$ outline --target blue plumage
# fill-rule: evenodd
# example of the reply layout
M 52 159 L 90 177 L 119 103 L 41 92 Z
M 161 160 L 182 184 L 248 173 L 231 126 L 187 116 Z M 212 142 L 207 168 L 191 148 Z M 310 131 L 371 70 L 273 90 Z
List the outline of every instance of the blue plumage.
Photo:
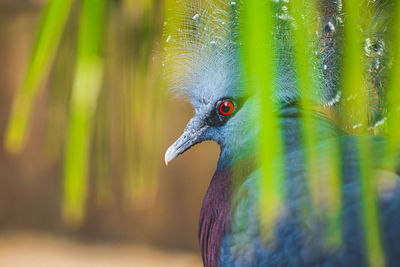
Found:
M 165 157 L 166 164 L 194 145 L 206 140 L 214 140 L 221 146 L 221 152 L 216 171 L 204 199 L 199 222 L 199 241 L 205 266 L 367 266 L 367 260 L 363 228 L 362 211 L 360 192 L 360 159 L 365 156 L 358 151 L 358 143 L 367 141 L 373 177 L 377 182 L 382 240 L 387 266 L 400 266 L 400 226 L 400 194 L 399 173 L 387 169 L 382 160 L 385 154 L 385 140 L 377 137 L 348 135 L 319 111 L 327 108 L 337 111 L 341 106 L 340 78 L 341 32 L 344 16 L 341 10 L 341 1 L 322 1 L 325 15 L 320 18 L 323 26 L 314 45 L 315 51 L 321 58 L 315 62 L 315 77 L 310 81 L 312 106 L 307 107 L 316 126 L 314 147 L 309 148 L 317 159 L 319 201 L 317 210 L 304 214 L 304 203 L 311 203 L 302 140 L 301 112 L 298 106 L 298 92 L 290 34 L 293 23 L 287 8 L 287 1 L 274 0 L 276 21 L 273 37 L 277 49 L 273 59 L 276 69 L 274 80 L 275 92 L 272 96 L 278 124 L 282 129 L 283 155 L 272 165 L 278 172 L 281 167 L 277 162 L 284 162 L 283 171 L 286 178 L 281 190 L 285 192 L 285 200 L 273 229 L 266 229 L 259 219 L 259 180 L 261 171 L 258 160 L 260 127 L 257 115 L 262 107 L 257 95 L 248 94 L 252 91 L 253 81 L 246 80 L 240 56 L 240 31 L 239 18 L 241 1 L 213 0 L 198 4 L 186 3 L 184 16 L 179 17 L 184 24 L 166 37 L 167 41 L 165 68 L 172 90 L 189 98 L 196 112 L 182 135 L 167 151 Z M 388 51 L 384 35 L 377 34 L 386 30 L 385 16 L 377 15 L 365 30 L 367 36 L 365 49 L 373 67 L 366 80 L 371 107 L 370 123 L 374 127 L 383 117 L 383 87 L 384 60 Z M 341 177 L 340 214 L 341 243 L 328 246 L 327 236 L 330 212 L 325 194 L 329 194 L 329 173 L 333 160 L 331 151 L 337 151 L 337 168 Z M 264 237 L 265 230 L 273 232 L 273 240 Z M 383 1 L 365 1 L 369 5 L 383 5 Z

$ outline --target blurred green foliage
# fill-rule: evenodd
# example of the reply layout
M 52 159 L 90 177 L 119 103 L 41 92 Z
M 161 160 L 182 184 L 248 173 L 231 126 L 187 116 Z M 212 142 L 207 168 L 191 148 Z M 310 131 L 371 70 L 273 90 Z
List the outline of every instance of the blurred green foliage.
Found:
M 85 201 L 87 197 L 87 178 L 89 162 L 89 154 L 93 116 L 95 111 L 99 92 L 103 76 L 103 59 L 100 54 L 102 42 L 104 25 L 104 13 L 105 1 L 89 0 L 82 1 L 80 25 L 78 39 L 76 65 L 70 105 L 66 149 L 64 172 L 64 219 L 73 223 L 78 223 L 82 221 L 84 213 Z
M 63 158 L 63 219 L 68 225 L 79 227 L 84 220 L 89 188 L 89 183 L 93 183 L 98 204 L 103 205 L 118 200 L 121 192 L 125 203 L 139 205 L 151 200 L 156 192 L 161 141 L 162 121 L 165 98 L 164 87 L 160 80 L 160 59 L 154 51 L 159 50 L 163 10 L 161 1 L 133 0 L 116 1 L 112 0 L 85 0 L 81 1 L 48 0 L 45 4 L 31 54 L 31 59 L 15 98 L 4 142 L 6 149 L 12 153 L 19 153 L 24 147 L 32 119 L 32 106 L 43 84 L 48 80 L 50 92 L 46 151 L 51 159 Z M 122 182 L 116 185 L 110 177 L 119 177 Z
M 9 125 L 6 134 L 5 141 L 5 145 L 8 151 L 15 153 L 21 150 L 27 133 L 27 124 L 29 123 L 33 100 L 34 100 L 39 88 L 43 83 L 45 77 L 49 71 L 58 47 L 72 4 L 71 0 L 57 0 L 53 1 L 49 1 L 43 12 L 41 21 L 38 30 L 36 40 L 28 67 L 24 78 L 15 99 Z
M 340 116 L 343 128 L 353 125 L 353 133 L 366 134 L 368 126 L 368 95 L 365 94 L 363 79 L 363 38 L 360 31 L 362 16 L 362 2 L 350 1 L 344 5 L 344 11 L 346 15 L 346 21 L 344 29 L 343 76 L 342 80 L 343 88 L 343 112 Z M 367 253 L 371 266 L 385 266 L 384 259 L 379 231 L 379 216 L 376 189 L 376 182 L 375 176 L 371 167 L 373 165 L 368 161 L 372 158 L 369 154 L 368 143 L 360 141 L 358 145 L 359 154 L 362 155 L 359 159 L 361 186 L 361 194 L 363 214 L 363 220 L 365 232 L 365 238 Z M 374 18 L 366 18 L 371 20 Z
M 400 31 L 399 27 L 400 23 L 400 3 L 397 2 L 396 8 L 394 14 L 394 20 L 393 24 L 394 26 L 393 35 L 391 39 L 392 43 L 393 55 L 393 64 L 390 75 L 390 84 L 387 97 L 388 103 L 389 114 L 388 121 L 388 136 L 389 140 L 388 145 L 389 157 L 388 155 L 389 166 L 393 168 L 398 160 L 398 151 L 400 140 L 400 103 L 399 105 L 400 96 Z
M 265 226 L 263 236 L 267 240 L 271 240 L 273 233 L 272 229 L 277 219 L 284 200 L 283 183 L 284 176 L 283 173 L 278 173 L 273 164 L 281 165 L 275 162 L 283 152 L 283 144 L 281 138 L 281 130 L 275 115 L 273 99 L 271 97 L 275 90 L 273 83 L 274 71 L 276 67 L 271 59 L 276 51 L 276 44 L 273 39 L 273 32 L 276 21 L 272 19 L 274 10 L 272 2 L 266 5 L 261 1 L 247 1 L 244 6 L 242 15 L 243 49 L 244 64 L 248 67 L 246 75 L 248 80 L 257 81 L 252 90 L 262 99 L 263 108 L 257 123 L 261 124 L 260 145 L 260 162 L 263 167 L 263 171 L 262 178 L 260 182 L 260 208 L 260 217 Z M 270 177 L 276 177 L 276 179 L 270 179 Z M 269 140 L 276 140 L 273 143 Z

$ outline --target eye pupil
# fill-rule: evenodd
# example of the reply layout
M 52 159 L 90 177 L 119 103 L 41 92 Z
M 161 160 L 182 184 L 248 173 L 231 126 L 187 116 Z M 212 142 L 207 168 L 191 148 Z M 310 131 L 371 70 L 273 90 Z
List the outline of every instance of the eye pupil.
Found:
M 223 101 L 225 102 L 221 103 L 219 110 L 221 114 L 226 116 L 231 114 L 233 112 L 234 108 L 233 104 L 232 103 L 228 101 Z

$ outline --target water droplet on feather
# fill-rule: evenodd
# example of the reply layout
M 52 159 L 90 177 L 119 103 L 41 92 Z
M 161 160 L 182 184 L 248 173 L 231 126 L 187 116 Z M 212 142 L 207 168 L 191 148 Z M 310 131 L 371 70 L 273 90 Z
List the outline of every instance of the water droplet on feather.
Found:
M 334 23 L 328 22 L 327 26 L 328 26 L 331 31 L 335 31 L 335 26 L 332 24 Z

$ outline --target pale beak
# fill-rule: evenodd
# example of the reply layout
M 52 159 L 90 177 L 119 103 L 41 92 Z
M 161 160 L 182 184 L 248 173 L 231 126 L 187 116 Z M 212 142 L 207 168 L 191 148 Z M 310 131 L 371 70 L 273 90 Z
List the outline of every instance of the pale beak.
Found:
M 194 116 L 188 123 L 184 132 L 174 144 L 170 146 L 166 152 L 165 157 L 165 164 L 168 165 L 168 163 L 190 148 L 196 144 L 201 142 L 205 140 L 203 135 L 205 131 L 209 126 L 200 119 Z

